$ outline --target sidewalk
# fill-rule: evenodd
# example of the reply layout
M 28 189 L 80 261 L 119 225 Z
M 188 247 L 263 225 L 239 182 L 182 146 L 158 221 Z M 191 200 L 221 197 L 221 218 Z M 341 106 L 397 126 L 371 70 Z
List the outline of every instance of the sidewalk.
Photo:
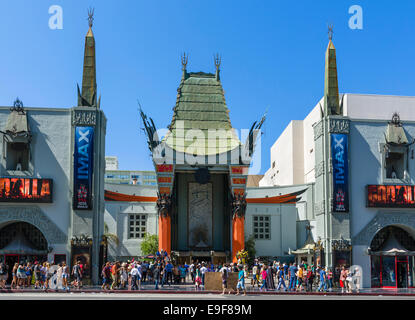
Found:
M 350 293 L 342 293 L 340 289 L 334 289 L 330 292 L 316 292 L 314 287 L 313 292 L 297 291 L 286 292 L 282 289 L 279 291 L 273 290 L 265 291 L 260 291 L 258 287 L 253 288 L 250 284 L 247 284 L 247 294 L 259 296 L 262 295 L 337 295 L 343 295 L 347 296 L 351 295 L 368 296 L 415 296 L 415 288 L 395 289 L 371 288 L 361 288 L 359 293 L 354 292 Z M 194 285 L 190 283 L 182 284 L 173 284 L 170 286 L 166 285 L 163 287 L 159 286 L 159 290 L 154 290 L 154 284 L 142 284 L 142 290 L 129 290 L 125 289 L 113 290 L 102 290 L 100 286 L 84 286 L 79 289 L 75 289 L 71 288 L 70 292 L 91 292 L 124 293 L 130 293 L 134 294 L 145 293 L 151 293 L 190 294 L 219 294 L 223 292 L 219 291 L 208 291 L 203 289 L 197 290 Z M 9 285 L 4 289 L 0 289 L 0 293 L 45 292 L 44 290 L 31 288 L 11 289 Z M 67 292 L 64 290 L 58 290 L 48 289 L 48 292 Z

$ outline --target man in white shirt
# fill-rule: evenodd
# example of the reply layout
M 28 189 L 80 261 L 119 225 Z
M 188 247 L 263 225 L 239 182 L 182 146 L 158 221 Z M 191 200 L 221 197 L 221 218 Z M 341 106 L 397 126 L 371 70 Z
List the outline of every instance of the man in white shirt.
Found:
M 194 272 L 194 268 L 195 266 L 193 260 L 189 267 L 189 271 L 191 278 L 192 283 L 194 283 L 195 279 Z
M 206 268 L 205 263 L 202 263 L 202 267 L 200 269 L 202 280 L 202 284 L 204 287 L 205 273 L 206 273 L 208 269 Z
M 135 265 L 133 265 L 133 268 L 131 270 L 131 274 L 132 278 L 131 281 L 132 287 L 131 285 L 131 290 L 137 290 L 137 281 L 139 276 L 139 272 Z

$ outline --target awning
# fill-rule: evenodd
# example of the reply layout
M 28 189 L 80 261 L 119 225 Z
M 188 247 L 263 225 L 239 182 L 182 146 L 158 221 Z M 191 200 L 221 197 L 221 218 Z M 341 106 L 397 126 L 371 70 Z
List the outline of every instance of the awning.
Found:
M 12 241 L 2 249 L 0 250 L 0 254 L 15 254 L 36 255 L 40 255 L 47 254 L 47 250 L 38 250 L 31 245 L 25 237 L 23 233 L 20 231 Z
M 395 256 L 415 256 L 415 251 L 410 251 L 401 245 L 394 235 L 391 231 L 390 235 L 381 249 L 378 251 L 372 252 L 369 248 L 368 253 L 370 255 L 376 255 Z
M 6 125 L 2 133 L 8 137 L 10 141 L 15 142 L 21 142 L 26 143 L 30 142 L 31 136 L 30 129 L 28 125 L 27 116 L 26 112 L 22 109 L 12 109 L 12 110 L 8 117 Z

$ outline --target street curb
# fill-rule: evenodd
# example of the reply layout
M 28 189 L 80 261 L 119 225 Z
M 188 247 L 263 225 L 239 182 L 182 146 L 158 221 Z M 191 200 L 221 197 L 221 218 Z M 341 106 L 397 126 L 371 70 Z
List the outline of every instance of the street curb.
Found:
M 223 291 L 209 291 L 201 290 L 197 291 L 183 290 L 107 290 L 83 289 L 78 290 L 76 289 L 68 292 L 64 290 L 54 290 L 50 289 L 46 291 L 45 290 L 25 289 L 0 289 L 0 293 L 51 293 L 96 293 L 119 294 L 193 294 L 221 294 Z M 291 295 L 306 296 L 310 295 L 319 296 L 386 296 L 415 296 L 415 293 L 402 293 L 392 292 L 372 293 L 368 292 L 352 293 L 328 292 L 310 292 L 306 293 L 300 292 L 294 292 L 256 291 L 247 291 L 247 296 L 274 295 Z M 236 295 L 233 292 L 231 295 Z M 229 296 L 229 293 L 224 295 Z

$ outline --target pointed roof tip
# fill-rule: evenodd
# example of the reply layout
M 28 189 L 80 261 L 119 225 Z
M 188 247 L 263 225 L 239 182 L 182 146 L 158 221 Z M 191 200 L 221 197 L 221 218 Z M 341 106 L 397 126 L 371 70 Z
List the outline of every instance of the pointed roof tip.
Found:
M 335 47 L 331 39 L 330 38 L 327 49 L 334 49 L 335 51 Z
M 94 35 L 92 31 L 92 27 L 90 27 L 86 35 L 86 37 L 94 37 Z

